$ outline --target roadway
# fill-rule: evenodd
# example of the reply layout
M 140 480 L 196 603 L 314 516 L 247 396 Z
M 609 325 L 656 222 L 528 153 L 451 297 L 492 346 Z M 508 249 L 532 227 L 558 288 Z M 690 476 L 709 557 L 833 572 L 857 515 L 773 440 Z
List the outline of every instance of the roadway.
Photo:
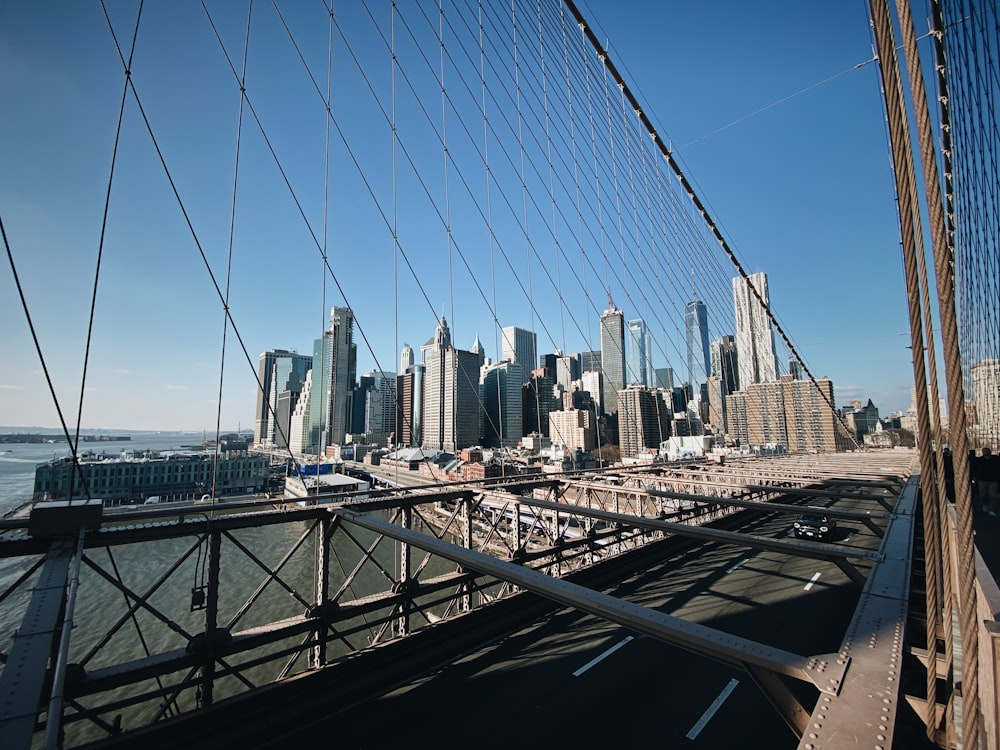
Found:
M 720 747 L 795 748 L 799 742 L 746 673 L 723 666 L 577 611 L 563 609 L 369 703 L 349 707 L 310 725 L 260 744 L 265 748 L 335 739 L 338 747 L 376 748 L 412 744 L 437 747 L 553 747 L 574 746 L 715 748 Z M 702 542 L 621 582 L 607 593 L 734 634 L 805 655 L 837 652 L 861 591 L 834 563 Z M 778 538 L 791 536 L 792 515 L 766 513 L 744 525 L 742 531 Z M 880 540 L 862 524 L 842 523 L 835 543 L 874 551 Z M 849 510 L 874 509 L 872 500 L 823 498 L 818 504 Z M 817 698 L 814 687 L 791 685 L 809 710 Z

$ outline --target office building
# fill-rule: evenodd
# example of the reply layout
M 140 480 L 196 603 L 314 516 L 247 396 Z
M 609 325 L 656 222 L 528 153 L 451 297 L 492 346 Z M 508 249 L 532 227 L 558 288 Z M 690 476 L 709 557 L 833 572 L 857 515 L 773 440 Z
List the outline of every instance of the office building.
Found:
M 406 373 L 415 363 L 413 350 L 408 344 L 404 343 L 400 355 L 400 373 Z
M 597 447 L 596 421 L 592 412 L 580 409 L 565 409 L 550 412 L 548 416 L 548 432 L 554 444 L 562 445 L 567 450 L 589 452 Z
M 352 394 L 352 400 L 351 417 L 348 431 L 356 442 L 366 434 L 367 417 L 367 404 L 369 392 L 375 387 L 374 371 L 369 371 L 359 377 Z
M 671 422 L 673 414 L 664 391 L 650 389 L 640 386 L 629 386 L 619 392 L 619 419 L 618 426 L 620 450 L 623 458 L 632 457 L 651 449 L 658 450 L 661 443 L 671 436 Z
M 258 447 L 273 448 L 287 448 L 290 428 L 290 417 L 299 396 L 307 373 L 312 368 L 312 357 L 289 350 L 278 349 L 262 353 L 259 359 L 258 376 L 259 380 L 255 418 L 254 442 Z M 283 406 L 279 411 L 279 401 Z
M 725 407 L 725 393 L 722 379 L 711 374 L 706 385 L 707 397 L 707 418 L 705 421 L 713 428 L 713 432 L 726 432 Z
M 535 366 L 537 354 L 537 337 L 535 332 L 527 330 L 514 326 L 508 326 L 501 329 L 501 354 L 500 359 L 521 365 L 522 372 L 526 382 Z
M 648 386 L 653 385 L 653 376 L 651 359 L 652 353 L 652 340 L 645 323 L 642 319 L 628 320 L 628 342 L 627 383 Z
M 711 375 L 720 378 L 724 394 L 727 395 L 740 389 L 738 359 L 735 336 L 725 335 L 710 344 Z
M 686 349 L 687 359 L 687 380 L 694 388 L 706 382 L 707 378 L 711 371 L 709 340 L 706 305 L 697 298 L 686 304 L 685 312 Z
M 351 425 L 353 394 L 356 376 L 356 346 L 353 341 L 353 313 L 350 308 L 334 307 L 331 312 L 329 329 L 322 337 L 314 342 L 312 379 L 307 422 L 308 435 L 303 448 L 307 453 L 323 455 L 328 446 L 343 444 Z
M 488 367 L 482 379 L 481 389 L 483 409 L 483 416 L 481 430 L 482 444 L 486 447 L 509 447 L 516 446 L 523 435 L 523 420 L 522 387 L 525 381 L 522 364 L 504 361 Z
M 852 443 L 829 405 L 833 402 L 833 384 L 828 378 L 816 381 L 794 380 L 786 374 L 777 381 L 750 384 L 740 392 L 726 397 L 730 436 L 755 449 L 781 444 L 790 453 L 813 452 L 832 452 L 846 450 Z
M 426 354 L 423 392 L 422 443 L 425 447 L 451 452 L 477 444 L 480 437 L 480 409 L 479 378 L 482 361 L 481 353 L 455 349 L 451 344 L 450 332 L 443 315 Z
M 604 378 L 602 403 L 605 414 L 614 414 L 618 412 L 618 392 L 625 387 L 625 361 L 624 314 L 611 303 L 608 310 L 602 313 L 600 320 L 601 330 L 601 352 L 602 370 Z
M 589 392 L 596 406 L 597 414 L 602 416 L 605 412 L 603 407 L 604 381 L 604 375 L 599 371 L 584 371 L 581 377 L 581 381 L 584 392 Z
M 580 373 L 587 372 L 598 372 L 602 370 L 602 356 L 600 351 L 586 351 L 578 354 L 579 364 L 579 369 Z
M 972 393 L 974 401 L 975 419 L 971 421 L 973 425 L 973 446 L 988 446 L 995 452 L 1000 453 L 1000 359 L 985 359 L 974 363 L 971 367 Z M 943 415 L 947 415 L 947 411 L 943 410 Z
M 529 381 L 522 386 L 522 429 L 526 435 L 537 433 L 548 437 L 549 424 L 548 414 L 558 407 L 554 394 L 554 380 L 548 373 L 547 368 L 543 367 L 534 371 Z
M 657 368 L 654 370 L 655 376 L 654 386 L 669 391 L 674 388 L 674 373 L 673 368 L 666 367 L 664 368 Z
M 732 280 L 736 325 L 736 340 L 739 386 L 745 390 L 750 384 L 775 381 L 777 377 L 777 364 L 773 331 L 768 313 L 769 298 L 766 274 L 759 272 L 745 278 L 737 277 Z
M 395 440 L 395 444 L 409 447 L 417 447 L 421 446 L 425 364 L 412 364 L 403 375 L 397 376 L 397 398 Z
M 365 414 L 364 431 L 365 441 L 379 445 L 385 445 L 389 436 L 395 434 L 396 402 L 396 377 L 395 373 L 374 370 L 364 374 L 363 378 L 370 378 L 372 384 L 365 394 L 364 408 Z
M 559 357 L 556 361 L 556 365 L 555 382 L 568 392 L 572 388 L 572 383 L 580 378 L 581 373 L 579 360 L 577 355 L 572 354 Z

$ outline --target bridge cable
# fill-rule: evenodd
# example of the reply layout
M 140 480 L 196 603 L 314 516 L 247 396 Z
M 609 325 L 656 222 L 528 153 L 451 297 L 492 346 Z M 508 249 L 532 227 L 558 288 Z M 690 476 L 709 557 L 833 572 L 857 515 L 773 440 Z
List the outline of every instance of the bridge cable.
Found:
M 9 264 L 25 317 L 54 406 L 67 443 L 71 448 L 74 444 L 69 432 L 48 368 L 25 296 L 1 214 L 0 215 L 0 233 L 2 237 Z M 79 462 L 78 457 L 74 451 L 73 458 L 73 472 L 77 475 L 87 497 L 90 497 L 89 487 Z
M 660 151 L 671 167 L 697 210 L 705 221 L 742 278 L 748 281 L 748 286 L 770 320 L 775 329 L 792 352 L 843 429 L 858 449 L 861 448 L 840 416 L 831 400 L 823 390 L 819 388 L 815 378 L 792 344 L 783 328 L 776 319 L 753 284 L 749 284 L 749 276 L 712 219 L 707 212 L 674 158 L 672 153 L 661 141 L 657 140 Z M 656 132 L 648 118 L 641 109 L 604 50 L 572 0 L 563 0 L 576 20 L 597 54 L 625 92 L 637 115 L 652 137 L 656 140 Z

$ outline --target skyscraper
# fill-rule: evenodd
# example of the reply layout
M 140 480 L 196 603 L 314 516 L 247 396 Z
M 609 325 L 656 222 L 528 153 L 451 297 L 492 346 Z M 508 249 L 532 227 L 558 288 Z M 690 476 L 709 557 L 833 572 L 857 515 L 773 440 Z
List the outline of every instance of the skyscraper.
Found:
M 522 364 L 504 361 L 489 368 L 482 379 L 483 422 L 481 428 L 483 445 L 489 447 L 516 446 L 523 434 L 522 386 L 524 379 Z
M 730 335 L 725 335 L 711 343 L 711 375 L 722 379 L 723 395 L 727 395 L 739 390 L 740 386 L 738 376 L 738 361 L 735 338 Z
M 572 383 L 580 378 L 580 370 L 579 361 L 576 355 L 572 354 L 559 357 L 556 361 L 555 382 L 563 387 L 564 391 L 568 391 L 572 388 Z
M 630 386 L 619 393 L 620 404 L 619 437 L 622 457 L 636 456 L 648 449 L 658 449 L 661 443 L 671 436 L 672 411 L 667 403 L 664 391 L 635 386 Z
M 687 359 L 687 379 L 694 387 L 706 382 L 711 367 L 707 318 L 707 309 L 704 303 L 696 298 L 686 304 L 685 311 L 686 345 Z
M 404 343 L 404 344 L 401 350 L 400 359 L 400 373 L 406 373 L 410 367 L 414 366 L 414 353 L 409 344 Z
M 730 436 L 750 446 L 783 445 L 790 453 L 843 451 L 848 447 L 849 439 L 828 404 L 833 402 L 833 383 L 828 379 L 797 381 L 786 375 L 777 380 L 745 386 L 742 391 L 727 397 L 727 410 Z
M 329 331 L 314 342 L 313 369 L 308 427 L 308 452 L 322 454 L 329 445 L 342 444 L 348 431 L 356 372 L 356 347 L 353 342 L 353 313 L 350 308 L 334 307 L 331 312 Z
M 422 444 L 421 440 L 424 388 L 423 389 L 425 365 L 417 363 L 409 367 L 406 372 L 398 376 L 396 389 L 397 395 L 395 438 L 396 444 L 405 446 L 418 447 Z
M 549 427 L 548 416 L 550 412 L 558 408 L 553 390 L 554 380 L 552 376 L 547 374 L 548 370 L 543 367 L 534 371 L 527 383 L 522 386 L 522 429 L 524 434 L 538 433 L 547 436 Z
M 750 384 L 776 381 L 777 375 L 774 336 L 767 310 L 769 303 L 767 277 L 762 271 L 746 277 L 737 277 L 732 280 L 733 287 L 736 327 L 736 343 L 740 388 L 745 390 Z M 760 296 L 759 301 L 753 290 Z
M 628 369 L 626 379 L 627 383 L 648 386 L 653 385 L 653 379 L 651 361 L 651 338 L 646 325 L 642 319 L 628 320 Z
M 609 300 L 609 309 L 601 314 L 601 358 L 604 378 L 602 403 L 605 414 L 616 414 L 618 410 L 618 391 L 624 388 L 625 367 L 624 316 Z
M 479 379 L 481 354 L 457 349 L 451 346 L 450 332 L 443 315 L 426 354 L 425 364 L 422 433 L 423 446 L 448 451 L 453 451 L 476 444 L 480 436 L 480 412 Z
M 374 370 L 367 373 L 362 377 L 369 377 L 372 381 L 372 387 L 367 391 L 365 401 L 365 420 L 364 431 L 367 440 L 377 444 L 384 444 L 389 435 L 394 432 L 396 411 L 396 374 Z
M 519 328 L 515 326 L 503 327 L 501 334 L 501 359 L 520 364 L 522 368 L 522 373 L 526 383 L 535 365 L 537 354 L 537 337 L 535 332 Z
M 588 372 L 601 371 L 602 367 L 601 355 L 601 351 L 585 351 L 578 354 L 579 362 L 580 372 Z
M 286 447 L 290 428 L 289 418 L 301 391 L 306 375 L 312 366 L 312 358 L 307 355 L 301 355 L 293 351 L 279 349 L 262 353 L 259 359 L 258 377 L 259 381 L 255 419 L 254 441 L 257 445 L 271 447 Z M 282 394 L 287 394 L 283 400 L 288 404 L 287 409 L 281 411 L 285 418 L 280 418 L 278 406 Z

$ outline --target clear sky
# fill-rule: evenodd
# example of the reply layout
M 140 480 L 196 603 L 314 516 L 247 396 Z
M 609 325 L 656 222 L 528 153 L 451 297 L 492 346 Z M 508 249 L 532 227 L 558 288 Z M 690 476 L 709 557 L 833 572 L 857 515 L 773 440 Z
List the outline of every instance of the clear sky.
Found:
M 907 408 L 912 379 L 896 215 L 883 114 L 864 1 L 828 3 L 591 0 L 581 6 L 748 271 L 767 272 L 773 309 L 815 374 L 834 379 L 837 404 L 871 397 L 883 413 Z M 525 297 L 555 297 L 541 268 L 507 270 L 499 260 L 484 272 L 463 272 L 459 255 L 442 251 L 440 219 L 421 191 L 444 192 L 441 147 L 396 150 L 398 183 L 392 190 L 392 131 L 360 74 L 339 76 L 333 106 L 345 140 L 366 145 L 358 165 L 333 131 L 328 150 L 322 105 L 328 29 L 322 3 L 278 3 L 317 80 L 311 81 L 272 8 L 255 6 L 246 87 L 285 174 L 281 174 L 250 112 L 244 109 L 229 307 L 252 363 L 263 350 L 288 347 L 309 354 L 333 304 L 350 303 L 360 324 L 358 373 L 376 366 L 395 372 L 403 342 L 416 348 L 432 335 L 437 316 L 446 313 L 457 345 L 468 349 L 477 333 L 492 358 L 499 348 L 491 297 L 500 323 L 538 329 L 540 351 L 585 349 L 598 339 L 595 311 L 607 304 L 601 280 L 591 279 L 577 313 L 527 305 Z M 68 420 L 75 422 L 102 217 L 123 83 L 122 69 L 99 3 L 67 3 L 57 11 L 44 4 L 4 0 L 0 2 L 0 214 L 50 374 Z M 256 383 L 231 326 L 221 379 L 222 305 L 132 98 L 126 106 L 109 209 L 82 421 L 85 427 L 213 430 L 222 380 L 222 428 L 252 425 Z M 208 263 L 225 291 L 239 97 L 232 72 L 198 3 L 174 3 L 145 9 L 131 72 L 142 103 Z M 57 420 L 6 257 L 0 275 L 0 425 L 56 426 Z M 406 75 L 425 95 L 397 97 L 399 120 L 420 123 L 421 109 L 441 113 L 440 93 L 426 70 L 411 62 Z M 241 68 L 245 14 L 236 3 L 207 3 L 237 71 Z M 370 30 L 352 37 L 351 52 L 373 56 L 363 67 L 374 80 L 389 81 L 385 42 Z M 488 235 L 472 242 L 461 231 L 476 207 L 462 200 L 459 176 L 449 175 L 456 243 L 485 257 Z M 109 2 L 112 21 L 127 56 L 136 3 Z M 345 29 L 366 19 L 360 3 L 337 3 Z M 707 294 L 713 338 L 732 316 Z M 676 343 L 664 343 L 653 365 L 681 367 Z M 325 243 L 340 290 L 320 269 L 320 249 Z M 451 116 L 448 130 L 455 154 L 462 150 L 460 123 Z M 354 63 L 342 44 L 332 65 L 349 72 Z M 405 256 L 392 249 L 393 207 Z M 628 318 L 633 315 L 616 283 L 609 283 Z M 388 2 L 369 2 L 373 15 L 384 19 Z M 325 174 L 355 177 L 331 180 L 324 219 Z M 409 29 L 396 25 L 401 58 Z M 495 193 L 489 205 L 499 215 L 504 209 Z M 462 84 L 448 74 L 456 98 Z M 524 239 L 512 254 L 525 257 Z M 724 308 L 723 287 L 713 297 Z

